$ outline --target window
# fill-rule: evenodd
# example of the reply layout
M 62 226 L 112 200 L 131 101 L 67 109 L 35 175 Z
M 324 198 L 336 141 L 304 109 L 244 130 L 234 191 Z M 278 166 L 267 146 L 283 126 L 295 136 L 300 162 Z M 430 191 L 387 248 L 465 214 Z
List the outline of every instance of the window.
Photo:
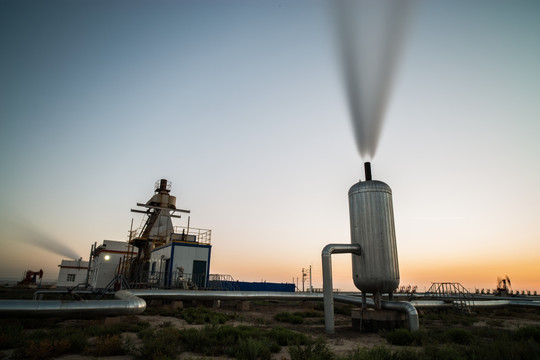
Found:
M 67 274 L 67 282 L 74 282 L 75 280 L 75 278 L 76 274 Z

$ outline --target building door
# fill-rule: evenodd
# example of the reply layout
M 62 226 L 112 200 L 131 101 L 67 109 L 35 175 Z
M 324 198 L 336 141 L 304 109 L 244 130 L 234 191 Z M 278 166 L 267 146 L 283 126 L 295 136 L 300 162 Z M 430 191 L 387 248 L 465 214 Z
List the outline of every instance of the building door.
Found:
M 206 284 L 206 267 L 207 262 L 205 261 L 194 260 L 193 263 L 192 281 L 196 284 L 198 288 L 204 288 Z
M 168 287 L 167 288 L 171 286 L 171 280 L 170 263 L 170 259 L 166 259 L 165 263 L 165 267 L 163 271 L 164 279 L 164 287 Z

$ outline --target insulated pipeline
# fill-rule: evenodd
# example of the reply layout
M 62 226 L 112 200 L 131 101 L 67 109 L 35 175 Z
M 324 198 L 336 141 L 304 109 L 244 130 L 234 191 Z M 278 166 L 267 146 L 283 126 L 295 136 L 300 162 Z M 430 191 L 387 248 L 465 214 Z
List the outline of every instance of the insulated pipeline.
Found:
M 116 300 L 92 300 L 74 301 L 52 300 L 0 300 L 0 316 L 54 316 L 77 317 L 112 316 L 123 315 L 134 315 L 142 313 L 146 307 L 146 302 L 142 299 L 134 295 L 127 291 L 118 291 L 115 295 Z
M 334 305 L 333 288 L 331 255 L 339 253 L 351 253 L 357 255 L 361 255 L 361 248 L 359 244 L 328 244 L 323 248 L 322 253 L 323 288 L 324 301 L 325 326 L 327 334 L 332 334 L 335 332 L 334 323 Z
M 410 331 L 414 331 L 419 330 L 419 318 L 418 313 L 416 309 L 412 304 L 407 302 L 389 301 L 382 301 L 382 309 L 389 310 L 397 311 L 406 314 L 407 318 L 407 327 Z M 334 295 L 334 299 L 337 301 L 350 304 L 362 306 L 362 299 L 357 297 L 342 295 Z M 374 308 L 376 303 L 371 299 L 366 299 L 366 303 L 369 307 Z

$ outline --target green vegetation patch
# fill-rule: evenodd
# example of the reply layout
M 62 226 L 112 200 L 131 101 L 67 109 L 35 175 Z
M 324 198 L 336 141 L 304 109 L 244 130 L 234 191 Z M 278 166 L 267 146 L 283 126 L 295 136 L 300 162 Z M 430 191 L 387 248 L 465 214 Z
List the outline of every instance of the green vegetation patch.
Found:
M 144 359 L 174 359 L 177 355 L 180 343 L 180 330 L 171 327 L 166 328 L 162 328 L 155 330 L 147 329 L 139 334 L 144 342 L 139 354 L 139 358 Z M 204 347 L 204 343 L 201 343 L 201 347 Z
M 299 315 L 288 312 L 280 312 L 275 315 L 274 318 L 276 321 L 281 322 L 293 324 L 302 324 L 304 321 L 304 317 L 303 317 Z
M 162 307 L 153 307 L 146 309 L 144 315 L 152 315 L 176 317 L 176 318 L 183 319 L 189 324 L 214 324 L 212 325 L 224 324 L 228 321 L 235 318 L 235 316 L 213 311 L 203 307 L 192 307 L 181 309 L 173 309 Z
M 359 350 L 349 358 L 359 359 L 366 358 L 397 359 L 411 358 L 416 359 L 468 359 L 472 360 L 505 359 L 540 359 L 540 326 L 526 326 L 513 331 L 504 329 L 470 327 L 466 329 L 457 327 L 423 329 L 416 332 L 409 332 L 403 329 L 399 329 L 382 334 L 391 345 L 406 346 L 424 345 L 412 353 L 407 349 L 392 351 L 390 349 L 382 350 L 378 357 L 373 354 L 366 355 L 366 350 Z
M 518 340 L 533 341 L 540 344 L 540 327 L 536 326 L 525 326 L 527 327 L 522 327 L 515 331 L 514 336 L 515 339 Z
M 129 353 L 129 347 L 120 335 L 125 332 L 140 332 L 150 327 L 150 323 L 142 322 L 136 316 L 124 318 L 122 322 L 114 325 L 108 325 L 90 321 L 84 321 L 84 326 L 79 322 L 69 324 L 63 323 L 56 319 L 37 318 L 33 319 L 1 319 L 0 324 L 0 350 L 14 349 L 13 358 L 38 359 L 53 358 L 69 354 L 88 354 L 94 356 L 111 356 Z
M 417 346 L 422 345 L 422 337 L 423 333 L 419 331 L 412 332 L 406 329 L 396 329 L 389 332 L 382 333 L 389 344 L 400 346 Z
M 120 335 L 110 335 L 106 336 L 101 336 L 96 338 L 91 346 L 87 348 L 85 352 L 90 355 L 100 357 L 106 356 L 110 356 L 123 355 L 127 353 L 126 347 Z
M 140 357 L 146 359 L 166 359 L 173 358 L 180 352 L 191 352 L 208 356 L 227 356 L 240 359 L 269 359 L 272 353 L 278 353 L 282 347 L 295 344 L 304 345 L 309 343 L 309 336 L 290 330 L 278 327 L 270 329 L 265 329 L 258 327 L 222 325 L 208 325 L 202 328 L 177 329 L 172 327 L 156 329 L 147 329 L 139 333 L 143 343 L 143 347 L 140 352 Z
M 309 360 L 307 359 L 319 360 L 334 359 L 335 357 L 331 350 L 327 346 L 323 339 L 318 339 L 314 341 L 311 341 L 304 345 L 297 344 L 289 347 L 289 353 L 292 360 Z
M 412 360 L 421 359 L 419 356 L 417 351 L 409 349 L 405 349 L 391 350 L 390 348 L 383 346 L 376 346 L 372 348 L 359 347 L 354 351 L 345 356 L 344 356 L 339 359 L 356 360 Z
M 185 320 L 189 324 L 213 324 L 215 325 L 220 324 L 224 324 L 231 319 L 231 316 L 225 314 L 212 311 L 206 308 L 199 307 L 195 308 L 188 308 L 184 309 L 180 312 L 179 317 Z
M 317 311 L 311 310 L 309 311 L 301 311 L 292 313 L 288 312 L 281 312 L 275 315 L 274 318 L 277 321 L 287 323 L 296 324 L 300 324 L 304 323 L 304 318 L 318 318 L 323 316 L 324 314 Z

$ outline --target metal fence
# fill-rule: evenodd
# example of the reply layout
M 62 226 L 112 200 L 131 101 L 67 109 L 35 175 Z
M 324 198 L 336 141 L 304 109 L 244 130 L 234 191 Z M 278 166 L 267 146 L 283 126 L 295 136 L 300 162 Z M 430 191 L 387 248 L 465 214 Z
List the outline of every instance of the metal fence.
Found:
M 192 228 L 188 227 L 180 226 L 174 226 L 174 232 L 171 236 L 171 240 L 175 241 L 182 240 L 183 236 L 187 241 L 192 241 L 200 244 L 211 245 L 211 230 L 207 229 Z
M 147 286 L 152 288 L 169 289 L 202 289 L 207 287 L 207 274 L 189 274 L 177 270 L 175 271 L 149 272 L 146 283 Z

